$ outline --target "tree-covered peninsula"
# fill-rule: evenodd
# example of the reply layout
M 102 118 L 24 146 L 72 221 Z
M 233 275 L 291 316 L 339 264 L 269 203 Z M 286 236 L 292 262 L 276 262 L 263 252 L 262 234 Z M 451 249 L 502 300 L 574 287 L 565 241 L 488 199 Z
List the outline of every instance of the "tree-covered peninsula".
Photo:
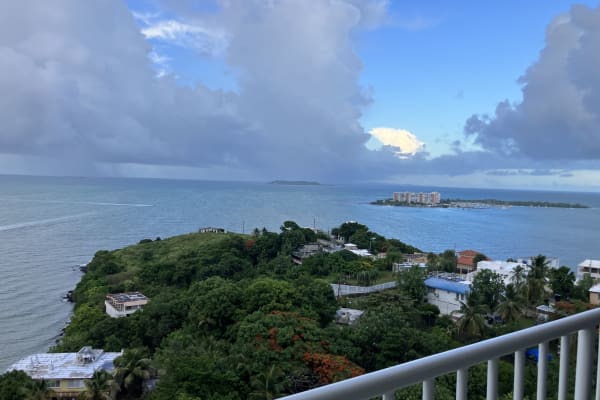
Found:
M 574 278 L 567 267 L 551 275 L 542 257 L 532 271 L 524 271 L 519 286 L 504 287 L 498 276 L 483 273 L 475 282 L 457 323 L 426 301 L 425 269 L 415 266 L 392 276 L 392 264 L 419 250 L 396 239 L 389 239 L 370 231 L 365 225 L 350 222 L 332 230 L 332 234 L 379 254 L 376 258 L 360 257 L 347 250 L 311 255 L 299 265 L 292 263 L 292 254 L 304 244 L 330 239 L 329 235 L 286 221 L 278 233 L 255 229 L 251 236 L 232 233 L 193 233 L 162 240 L 144 239 L 137 245 L 118 250 L 97 252 L 73 293 L 75 307 L 72 319 L 53 352 L 75 352 L 85 346 L 126 353 L 115 360 L 115 374 L 96 374 L 85 393 L 110 393 L 112 399 L 187 400 L 214 399 L 268 399 L 305 390 L 408 361 L 531 325 L 527 310 L 550 295 L 541 289 L 549 277 L 552 288 L 569 298 L 585 298 L 585 288 L 573 285 Z M 330 283 L 342 280 L 360 280 L 387 274 L 399 283 L 396 288 L 360 297 L 335 298 Z M 48 389 L 20 371 L 0 375 L 0 399 L 43 398 Z M 142 309 L 125 318 L 111 318 L 104 311 L 104 301 L 108 293 L 139 291 L 151 299 Z M 485 397 L 485 364 L 469 369 L 469 393 L 476 398 Z M 437 254 L 429 253 L 427 263 L 430 270 L 451 270 L 457 266 L 454 251 Z M 335 324 L 333 317 L 340 306 L 365 311 L 356 325 Z M 500 393 L 509 397 L 512 386 L 511 359 L 500 361 Z M 436 398 L 453 398 L 453 376 L 438 379 Z M 399 390 L 397 398 L 420 399 L 420 387 Z M 580 302 L 565 302 L 564 310 L 569 313 L 586 307 Z M 502 324 L 484 322 L 490 313 L 502 316 Z M 535 379 L 527 384 L 527 394 L 535 394 Z M 534 374 L 536 364 L 528 364 L 528 373 Z M 556 365 L 550 364 L 549 374 L 556 374 Z
M 477 200 L 471 199 L 442 199 L 439 203 L 435 204 L 408 203 L 403 201 L 399 201 L 389 198 L 376 200 L 370 203 L 371 205 L 388 206 L 413 207 L 430 207 L 453 208 L 476 208 L 499 207 L 508 207 L 512 206 L 523 207 L 567 208 L 574 208 L 578 209 L 585 208 L 589 208 L 589 206 L 577 203 L 552 202 L 542 201 L 501 200 L 495 199 L 481 199 Z

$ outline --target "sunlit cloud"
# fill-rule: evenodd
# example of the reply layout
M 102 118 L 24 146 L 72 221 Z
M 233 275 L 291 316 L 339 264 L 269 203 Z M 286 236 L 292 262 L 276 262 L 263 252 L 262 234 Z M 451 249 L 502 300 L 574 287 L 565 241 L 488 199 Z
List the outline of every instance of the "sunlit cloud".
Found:
M 399 150 L 395 154 L 402 159 L 416 154 L 425 150 L 425 143 L 421 141 L 412 133 L 406 130 L 383 127 L 377 127 L 368 132 L 385 146 L 390 146 Z
M 141 33 L 148 39 L 153 39 L 188 48 L 192 48 L 204 53 L 212 55 L 218 55 L 223 53 L 227 46 L 227 38 L 225 34 L 222 30 L 198 24 L 189 24 L 175 20 L 161 20 L 163 21 L 151 22 L 145 27 L 141 29 Z

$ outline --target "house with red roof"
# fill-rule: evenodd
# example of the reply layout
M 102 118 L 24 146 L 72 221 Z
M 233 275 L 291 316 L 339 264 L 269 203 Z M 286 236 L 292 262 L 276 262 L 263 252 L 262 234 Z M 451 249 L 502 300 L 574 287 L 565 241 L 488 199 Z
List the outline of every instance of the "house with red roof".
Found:
M 466 250 L 458 252 L 457 258 L 457 271 L 460 273 L 465 274 L 476 270 L 477 266 L 475 259 L 481 253 L 474 250 Z

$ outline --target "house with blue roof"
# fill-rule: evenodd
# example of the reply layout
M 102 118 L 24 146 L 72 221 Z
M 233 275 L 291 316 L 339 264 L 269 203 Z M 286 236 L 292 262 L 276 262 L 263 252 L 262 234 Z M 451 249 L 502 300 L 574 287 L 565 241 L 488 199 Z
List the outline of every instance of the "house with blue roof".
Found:
M 441 315 L 449 315 L 461 309 L 461 302 L 466 302 L 466 298 L 471 289 L 470 282 L 461 279 L 447 274 L 447 276 L 443 275 L 429 278 L 425 280 L 425 284 L 428 290 L 427 297 L 427 301 L 431 304 L 435 305 L 439 308 Z

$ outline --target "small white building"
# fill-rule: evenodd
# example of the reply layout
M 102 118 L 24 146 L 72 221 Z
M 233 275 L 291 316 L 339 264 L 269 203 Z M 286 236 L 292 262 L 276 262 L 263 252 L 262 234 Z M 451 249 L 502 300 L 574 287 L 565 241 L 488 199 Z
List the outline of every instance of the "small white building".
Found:
M 555 309 L 552 305 L 540 305 L 536 307 L 536 313 L 537 321 L 540 322 L 545 322 L 549 321 L 551 317 L 555 314 L 556 310 Z
M 520 267 L 524 269 L 526 273 L 528 270 L 527 264 L 517 262 L 499 261 L 481 261 L 477 263 L 477 270 L 474 271 L 467 274 L 467 280 L 472 282 L 474 278 L 480 271 L 485 270 L 489 270 L 494 272 L 502 276 L 505 286 L 513 282 L 513 277 L 515 268 Z
M 403 262 L 401 263 L 393 263 L 392 266 L 392 271 L 396 273 L 398 273 L 409 269 L 414 265 L 416 265 L 421 268 L 426 269 L 427 269 L 427 264 L 425 263 L 417 263 Z
M 589 303 L 593 305 L 600 305 L 600 284 L 596 284 L 589 289 Z
M 369 257 L 373 255 L 367 250 L 365 249 L 359 249 L 357 245 L 352 243 L 348 243 L 344 244 L 344 249 L 349 251 L 359 256 L 364 257 Z
M 577 273 L 577 281 L 583 278 L 584 274 L 588 274 L 594 279 L 600 279 L 600 260 L 587 259 L 578 264 Z
M 17 370 L 23 371 L 35 381 L 45 381 L 47 386 L 52 392 L 49 398 L 58 398 L 62 400 L 76 400 L 85 389 L 85 381 L 91 379 L 95 371 L 102 370 L 109 372 L 114 370 L 114 360 L 123 354 L 120 352 L 106 352 L 86 346 L 76 353 L 48 353 L 36 354 L 25 357 L 8 368 L 8 371 Z
M 469 282 L 458 280 L 460 279 L 448 279 L 440 277 L 431 277 L 425 280 L 425 284 L 428 290 L 427 297 L 428 303 L 435 305 L 438 307 L 442 315 L 449 315 L 460 310 L 461 308 L 461 302 L 466 302 L 466 299 L 471 289 Z
M 106 296 L 105 305 L 106 313 L 113 318 L 124 317 L 134 313 L 148 303 L 149 299 L 140 292 L 132 292 L 126 293 L 110 294 Z

